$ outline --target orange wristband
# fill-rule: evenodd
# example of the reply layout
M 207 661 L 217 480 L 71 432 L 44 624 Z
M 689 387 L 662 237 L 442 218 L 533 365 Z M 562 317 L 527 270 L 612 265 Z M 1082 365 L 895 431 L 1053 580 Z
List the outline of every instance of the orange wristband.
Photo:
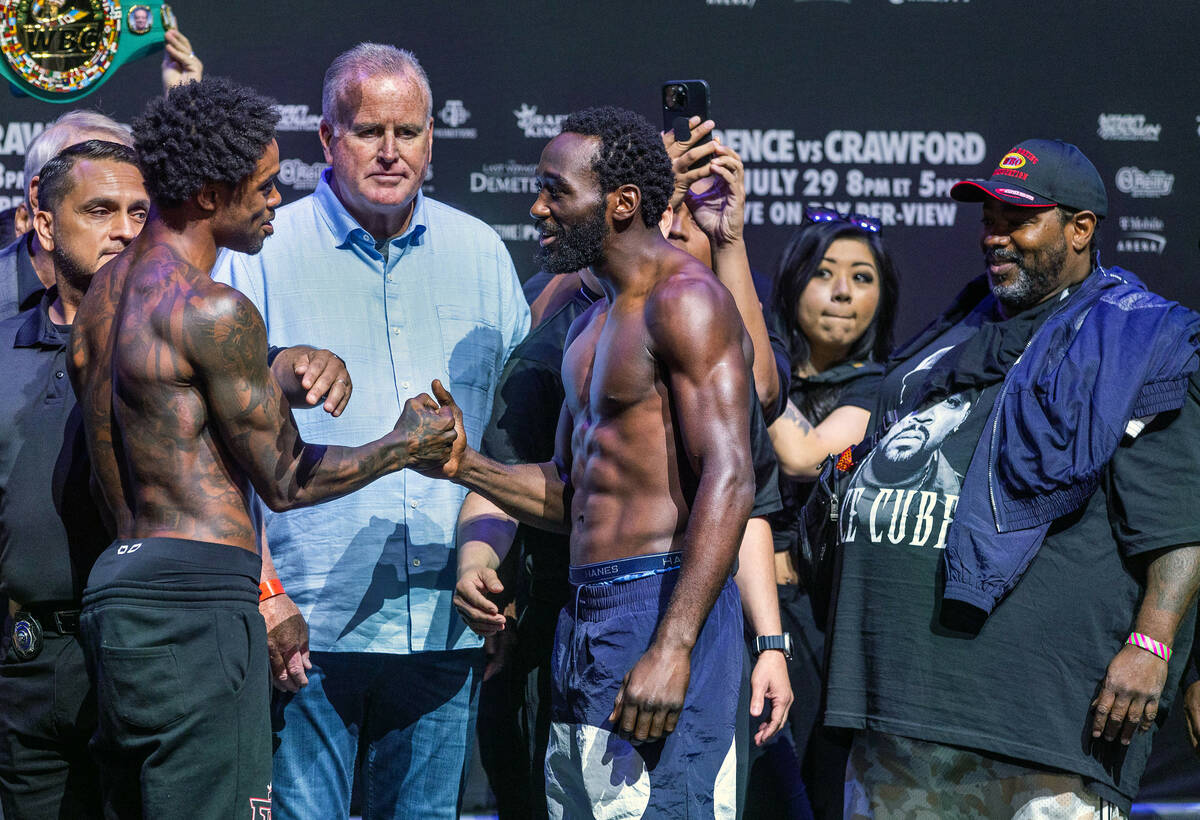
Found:
M 282 583 L 277 577 L 260 583 L 259 586 L 260 594 L 259 603 L 268 599 L 285 593 Z

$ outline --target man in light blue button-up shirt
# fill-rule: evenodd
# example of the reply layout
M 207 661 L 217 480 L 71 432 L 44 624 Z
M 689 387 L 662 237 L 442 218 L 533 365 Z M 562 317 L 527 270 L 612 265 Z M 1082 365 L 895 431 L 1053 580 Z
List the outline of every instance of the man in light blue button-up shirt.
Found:
M 261 310 L 271 345 L 313 344 L 339 353 L 354 378 L 354 396 L 341 418 L 307 413 L 296 418 L 305 439 L 352 445 L 371 440 L 390 429 L 406 398 L 429 389 L 432 379 L 442 379 L 463 409 L 468 443 L 477 448 L 490 411 L 497 373 L 529 328 L 529 314 L 514 267 L 499 237 L 482 222 L 421 194 L 432 141 L 431 93 L 423 71 L 410 54 L 388 46 L 363 44 L 337 58 L 326 73 L 320 134 L 330 168 L 313 194 L 277 211 L 274 236 L 257 256 L 228 253 L 219 260 L 213 278 L 241 289 Z M 455 523 L 465 490 L 404 470 L 353 494 L 307 510 L 265 515 L 267 541 L 287 595 L 263 604 L 269 629 L 298 608 L 309 624 L 312 667 L 300 691 L 277 693 L 274 713 L 281 743 L 274 760 L 274 817 L 347 817 L 355 760 L 364 760 L 364 794 L 374 816 L 454 817 L 473 726 L 481 643 L 450 606 L 456 576 Z

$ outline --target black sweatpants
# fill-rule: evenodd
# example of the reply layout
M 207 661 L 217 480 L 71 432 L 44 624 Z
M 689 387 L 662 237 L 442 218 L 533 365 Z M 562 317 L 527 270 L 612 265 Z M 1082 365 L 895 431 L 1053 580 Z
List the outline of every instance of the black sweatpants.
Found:
M 108 818 L 177 817 L 215 820 L 236 817 L 269 817 L 272 748 L 269 709 L 269 675 L 265 627 L 257 608 L 258 555 L 232 546 L 174 539 L 149 538 L 114 542 L 96 562 L 84 594 L 81 627 L 90 672 L 96 684 L 99 719 L 91 747 L 99 765 L 104 814 Z

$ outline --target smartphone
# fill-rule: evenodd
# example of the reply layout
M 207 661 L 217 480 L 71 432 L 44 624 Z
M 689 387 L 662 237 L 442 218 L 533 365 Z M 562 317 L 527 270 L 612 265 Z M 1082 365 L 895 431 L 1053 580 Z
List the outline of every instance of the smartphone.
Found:
M 703 79 L 695 80 L 669 81 L 662 85 L 662 98 L 664 130 L 673 131 L 677 141 L 685 141 L 691 139 L 691 131 L 687 121 L 693 116 L 699 116 L 701 122 L 710 119 L 710 91 L 708 83 Z M 711 141 L 711 133 L 700 140 L 697 145 Z

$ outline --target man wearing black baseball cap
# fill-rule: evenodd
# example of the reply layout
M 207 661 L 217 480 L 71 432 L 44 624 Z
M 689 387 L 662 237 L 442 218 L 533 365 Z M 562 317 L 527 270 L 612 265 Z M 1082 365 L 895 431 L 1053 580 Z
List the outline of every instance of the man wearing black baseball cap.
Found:
M 1177 686 L 1191 641 L 1194 598 L 1200 579 L 1200 516 L 1188 513 L 1200 491 L 1200 382 L 1197 378 L 1200 316 L 1151 292 L 1129 271 L 1099 266 L 1095 230 L 1108 207 L 1101 175 L 1079 149 L 1062 141 L 1035 139 L 1020 143 L 1002 157 L 989 179 L 961 181 L 950 192 L 960 202 L 982 202 L 981 248 L 986 268 L 928 328 L 894 354 L 881 388 L 877 437 L 894 425 L 911 430 L 912 446 L 924 446 L 919 416 L 952 396 L 971 407 L 964 420 L 936 446 L 938 457 L 963 477 L 961 488 L 909 489 L 859 468 L 841 505 L 842 567 L 833 629 L 826 723 L 858 730 L 847 770 L 847 816 L 1021 816 L 1078 817 L 1130 810 L 1154 733 Z
M 989 283 L 1003 315 L 1011 316 L 1044 300 L 1087 277 L 1096 263 L 1093 251 L 1097 223 L 1107 212 L 1107 195 L 1097 168 L 1073 145 L 1057 140 L 1032 139 L 1020 143 L 1003 156 L 989 180 L 963 180 L 951 188 L 951 197 L 962 202 L 983 202 L 984 236 L 982 240 L 988 268 Z M 1073 255 L 1065 252 L 1069 243 L 1072 250 L 1085 249 L 1090 253 Z

